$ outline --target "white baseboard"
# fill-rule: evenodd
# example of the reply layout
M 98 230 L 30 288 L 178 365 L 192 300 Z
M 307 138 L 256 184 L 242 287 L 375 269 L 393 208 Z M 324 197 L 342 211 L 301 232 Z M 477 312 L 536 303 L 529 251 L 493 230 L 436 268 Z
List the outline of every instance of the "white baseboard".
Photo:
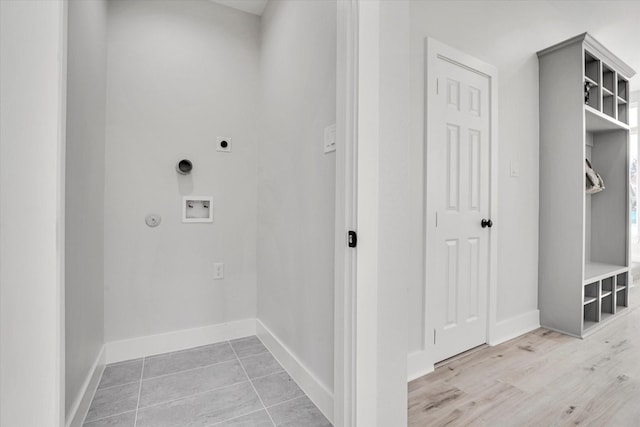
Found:
M 495 327 L 494 327 L 489 340 L 489 345 L 494 346 L 510 340 L 540 327 L 540 315 L 539 310 L 532 310 L 532 311 L 507 319 L 497 322 Z
M 81 427 L 83 423 L 90 406 L 91 402 L 99 384 L 105 365 L 105 348 L 103 345 L 87 376 L 67 415 L 65 427 Z
M 267 328 L 260 320 L 256 320 L 257 335 L 263 343 L 293 379 L 321 411 L 329 421 L 333 423 L 333 393 L 313 375 L 297 357 L 278 339 L 276 335 Z
M 408 382 L 430 373 L 434 372 L 434 364 L 429 356 L 427 351 L 422 350 L 410 353 L 408 357 Z
M 165 333 L 106 343 L 106 364 L 113 363 L 169 352 L 182 350 L 248 336 L 256 335 L 256 319 L 251 319 L 242 320 L 196 328 L 182 330 Z

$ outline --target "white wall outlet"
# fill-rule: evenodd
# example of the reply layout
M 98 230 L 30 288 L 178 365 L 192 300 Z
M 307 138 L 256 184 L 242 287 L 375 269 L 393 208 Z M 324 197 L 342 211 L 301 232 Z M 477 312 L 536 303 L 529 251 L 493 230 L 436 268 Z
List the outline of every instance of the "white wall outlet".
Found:
M 228 153 L 232 153 L 232 140 L 231 138 L 223 137 L 217 137 L 217 140 L 216 151 Z
M 219 280 L 224 278 L 224 263 L 214 263 L 214 280 Z
M 333 124 L 324 128 L 324 153 L 332 152 L 336 150 L 336 126 L 337 125 Z

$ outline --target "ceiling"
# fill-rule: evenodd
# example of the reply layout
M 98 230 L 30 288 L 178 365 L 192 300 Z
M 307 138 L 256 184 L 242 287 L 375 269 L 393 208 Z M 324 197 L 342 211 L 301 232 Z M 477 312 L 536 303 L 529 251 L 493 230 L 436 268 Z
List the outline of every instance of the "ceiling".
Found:
M 567 16 L 574 14 L 575 8 L 579 7 L 583 9 L 581 16 L 586 17 L 585 22 L 580 27 L 580 32 L 586 29 L 606 46 L 610 46 L 613 51 L 627 63 L 636 70 L 637 74 L 632 80 L 632 87 L 640 87 L 640 51 L 638 47 L 638 28 L 640 28 L 640 0 L 620 0 L 610 3 L 621 6 L 608 8 L 606 15 L 602 13 L 602 2 L 594 2 L 562 0 L 546 0 L 549 4 Z M 268 0 L 210 0 L 216 3 L 259 16 L 263 14 Z
M 264 10 L 268 0 L 212 0 L 213 2 L 236 9 L 256 15 L 261 16 Z

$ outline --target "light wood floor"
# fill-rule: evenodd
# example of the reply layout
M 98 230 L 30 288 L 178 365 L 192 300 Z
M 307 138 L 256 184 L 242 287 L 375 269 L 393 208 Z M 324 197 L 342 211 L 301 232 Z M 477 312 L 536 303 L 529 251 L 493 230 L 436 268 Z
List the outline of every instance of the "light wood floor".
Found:
M 633 304 L 621 318 L 614 319 L 585 339 L 581 340 L 543 329 L 539 329 L 496 347 L 487 347 L 436 368 L 435 372 L 410 382 L 408 412 L 410 426 L 490 426 L 494 427 L 551 426 L 611 426 L 615 427 L 640 426 L 640 309 L 640 286 L 631 290 L 630 300 Z

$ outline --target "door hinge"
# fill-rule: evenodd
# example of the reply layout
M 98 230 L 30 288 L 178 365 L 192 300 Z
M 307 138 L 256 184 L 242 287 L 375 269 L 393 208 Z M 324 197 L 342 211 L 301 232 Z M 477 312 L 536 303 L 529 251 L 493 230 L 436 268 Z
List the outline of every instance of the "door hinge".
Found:
M 436 93 L 438 96 L 439 92 L 439 79 L 436 79 Z
M 353 248 L 355 248 L 357 245 L 357 234 L 355 231 L 351 230 L 349 230 L 348 233 L 348 237 L 347 239 L 348 243 L 348 247 Z
M 433 332 L 433 343 L 435 346 L 436 342 L 436 329 L 434 329 Z
M 437 229 L 438 225 L 438 213 L 436 210 L 435 217 L 435 226 Z

